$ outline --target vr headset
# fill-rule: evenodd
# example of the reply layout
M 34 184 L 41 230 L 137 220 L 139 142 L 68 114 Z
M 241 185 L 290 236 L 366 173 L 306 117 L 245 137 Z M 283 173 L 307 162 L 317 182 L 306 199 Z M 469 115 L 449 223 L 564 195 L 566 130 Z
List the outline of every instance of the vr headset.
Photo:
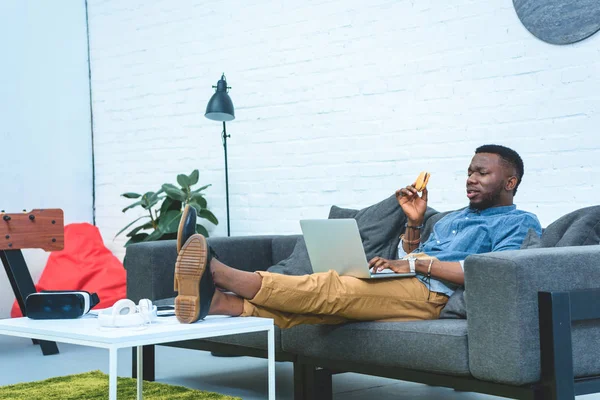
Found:
M 25 302 L 26 316 L 32 319 L 73 319 L 78 318 L 90 311 L 95 306 L 99 303 L 100 299 L 96 293 L 91 294 L 86 291 L 42 291 L 38 293 L 33 293 L 27 296 Z

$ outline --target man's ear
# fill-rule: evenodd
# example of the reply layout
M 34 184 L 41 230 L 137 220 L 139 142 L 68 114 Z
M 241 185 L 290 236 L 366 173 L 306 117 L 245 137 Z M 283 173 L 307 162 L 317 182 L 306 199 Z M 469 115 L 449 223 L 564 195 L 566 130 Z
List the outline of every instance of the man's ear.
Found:
M 517 184 L 517 178 L 516 176 L 512 176 L 508 178 L 505 185 L 505 189 L 512 192 L 516 186 Z

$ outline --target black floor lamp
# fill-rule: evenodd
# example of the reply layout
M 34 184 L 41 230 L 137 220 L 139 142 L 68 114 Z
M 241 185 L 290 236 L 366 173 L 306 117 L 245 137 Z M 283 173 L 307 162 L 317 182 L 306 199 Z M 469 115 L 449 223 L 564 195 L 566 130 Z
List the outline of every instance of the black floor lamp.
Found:
M 209 101 L 206 110 L 205 117 L 212 120 L 223 122 L 222 141 L 224 149 L 225 169 L 226 195 L 227 229 L 227 235 L 230 236 L 229 196 L 228 187 L 228 175 L 227 152 L 227 138 L 231 136 L 226 134 L 226 121 L 231 121 L 235 119 L 234 108 L 232 101 L 228 94 L 228 89 L 231 89 L 227 85 L 226 79 L 224 73 L 218 82 L 217 85 L 212 87 L 217 89 Z

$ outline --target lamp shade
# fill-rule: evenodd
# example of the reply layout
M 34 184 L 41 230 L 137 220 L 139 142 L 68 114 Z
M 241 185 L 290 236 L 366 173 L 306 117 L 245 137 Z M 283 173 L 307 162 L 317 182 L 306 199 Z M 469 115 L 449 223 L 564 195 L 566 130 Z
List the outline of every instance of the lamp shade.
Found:
M 217 84 L 216 91 L 209 101 L 206 110 L 205 117 L 212 120 L 219 121 L 230 121 L 235 119 L 234 108 L 232 101 L 227 92 L 228 88 L 224 73 Z

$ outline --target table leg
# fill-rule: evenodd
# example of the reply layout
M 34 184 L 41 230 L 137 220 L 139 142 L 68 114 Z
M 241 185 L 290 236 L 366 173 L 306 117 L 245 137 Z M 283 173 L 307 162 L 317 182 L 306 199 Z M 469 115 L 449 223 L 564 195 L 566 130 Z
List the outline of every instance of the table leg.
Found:
M 143 346 L 137 346 L 137 400 L 142 400 L 143 394 Z
M 275 346 L 274 327 L 272 326 L 268 331 L 268 396 L 269 400 L 274 400 L 276 395 L 275 390 Z
M 109 351 L 109 400 L 117 400 L 117 357 L 118 353 L 116 348 L 110 348 Z

